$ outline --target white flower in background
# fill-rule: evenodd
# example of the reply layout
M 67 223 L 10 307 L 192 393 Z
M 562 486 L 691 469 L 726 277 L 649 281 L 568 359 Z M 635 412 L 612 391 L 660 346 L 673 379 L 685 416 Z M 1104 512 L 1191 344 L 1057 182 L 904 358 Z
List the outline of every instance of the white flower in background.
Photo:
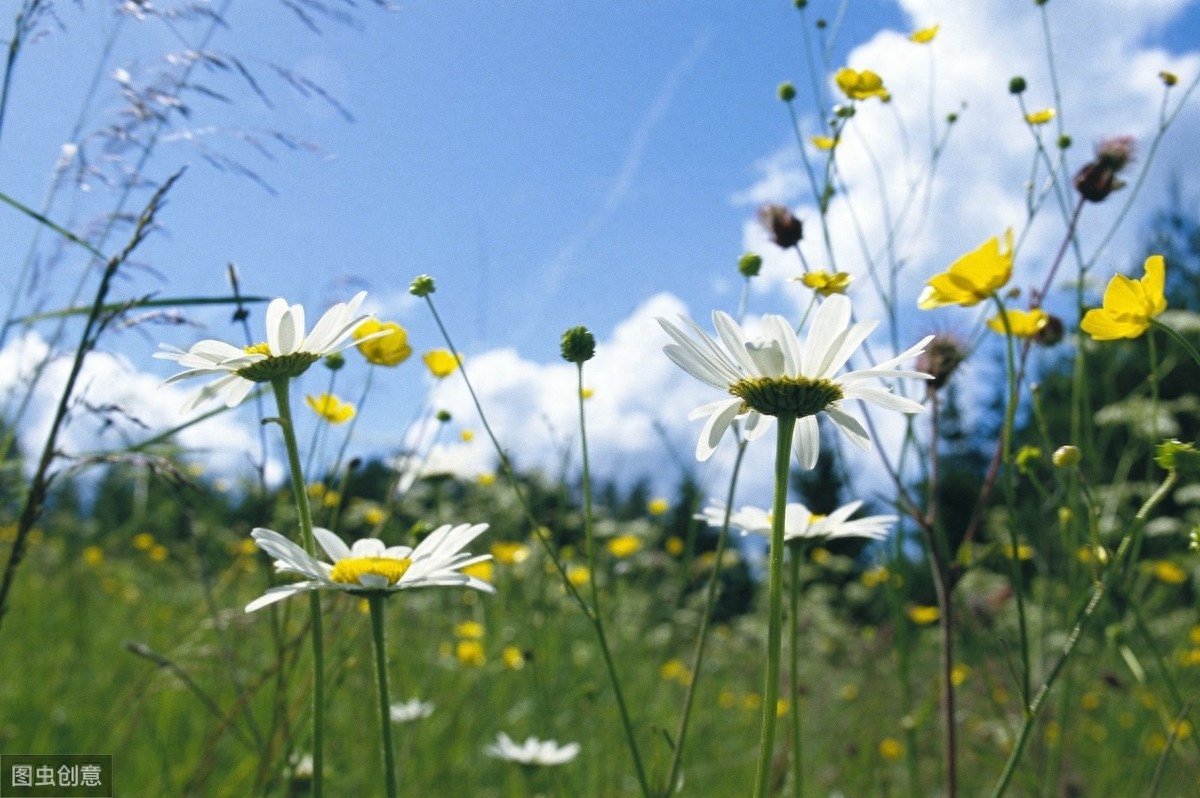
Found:
M 435 709 L 435 705 L 431 702 L 425 702 L 413 697 L 410 701 L 391 703 L 389 712 L 390 720 L 394 723 L 407 723 L 430 716 Z
M 519 746 L 506 733 L 500 732 L 496 742 L 488 746 L 484 751 L 490 756 L 524 765 L 539 766 L 551 766 L 564 764 L 574 759 L 580 751 L 580 746 L 577 742 L 559 746 L 555 740 L 540 741 L 531 735 Z
M 281 297 L 271 301 L 266 312 L 266 342 L 243 348 L 212 339 L 201 340 L 186 351 L 164 344 L 154 358 L 174 360 L 186 370 L 167 379 L 164 385 L 191 378 L 216 375 L 217 379 L 205 386 L 183 408 L 189 410 L 212 398 L 220 398 L 231 408 L 244 400 L 256 383 L 267 382 L 279 377 L 296 377 L 321 358 L 370 339 L 390 334 L 389 329 L 355 340 L 351 338 L 352 333 L 370 314 L 358 315 L 358 309 L 367 295 L 362 291 L 348 302 L 335 304 L 319 320 L 311 332 L 306 335 L 304 309 L 300 304 L 290 305 Z
M 720 339 L 719 343 L 686 317 L 680 317 L 696 338 L 662 317 L 658 321 L 674 341 L 663 348 L 669 359 L 698 379 L 733 396 L 698 407 L 688 418 L 708 417 L 696 449 L 697 460 L 708 460 L 733 420 L 744 417 L 746 439 L 757 439 L 770 427 L 768 417 L 792 413 L 797 419 L 793 440 L 794 451 L 803 468 L 814 468 L 819 452 L 818 414 L 823 413 L 855 444 L 869 451 L 871 438 L 859 420 L 845 411 L 843 401 L 857 398 L 890 410 L 911 414 L 923 411 L 919 402 L 897 395 L 876 381 L 885 377 L 931 378 L 921 371 L 896 369 L 898 365 L 919 355 L 933 336 L 926 337 L 897 356 L 869 368 L 834 377 L 878 324 L 877 320 L 851 323 L 851 303 L 845 296 L 837 295 L 825 299 L 815 313 L 804 346 L 790 324 L 782 315 L 763 316 L 761 337 L 751 339 L 730 315 L 716 310 L 712 318 Z
M 785 541 L 804 539 L 823 540 L 846 537 L 864 537 L 877 540 L 886 538 L 898 517 L 893 515 L 869 516 L 852 520 L 848 520 L 862 505 L 862 501 L 853 501 L 826 515 L 814 514 L 801 503 L 787 503 L 785 512 L 784 533 Z M 769 535 L 771 531 L 771 515 L 769 511 L 755 507 L 746 506 L 734 511 L 730 517 L 730 526 L 741 529 L 744 533 L 753 533 Z M 714 527 L 722 527 L 727 508 L 715 500 L 695 517 Z
M 304 581 L 273 587 L 246 607 L 247 613 L 296 594 L 312 590 L 335 589 L 361 595 L 376 592 L 388 593 L 409 588 L 436 586 L 463 586 L 494 593 L 494 588 L 488 583 L 460 572 L 461 568 L 493 558 L 489 554 L 473 556 L 460 550 L 488 528 L 488 524 L 446 524 L 433 531 L 414 548 L 403 546 L 388 547 L 380 540 L 373 538 L 361 539 L 349 547 L 334 533 L 324 528 L 314 528 L 314 536 L 333 562 L 327 563 L 314 558 L 303 549 L 275 531 L 257 527 L 251 535 L 258 547 L 275 558 L 276 572 L 292 573 L 307 577 Z

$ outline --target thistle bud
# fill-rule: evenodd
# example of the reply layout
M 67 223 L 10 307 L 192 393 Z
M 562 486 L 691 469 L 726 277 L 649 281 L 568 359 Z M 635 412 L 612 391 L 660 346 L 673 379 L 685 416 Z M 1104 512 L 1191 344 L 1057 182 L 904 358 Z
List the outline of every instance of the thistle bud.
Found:
M 758 212 L 760 222 L 771 236 L 772 241 L 782 248 L 788 248 L 796 245 L 803 237 L 803 228 L 802 223 L 787 207 L 779 205 L 764 205 Z
M 428 275 L 420 275 L 411 282 L 409 293 L 418 297 L 425 297 L 435 292 L 435 288 L 434 279 Z
M 782 82 L 777 89 L 778 96 L 781 101 L 790 102 L 796 98 L 796 90 L 794 86 L 791 82 Z
M 561 352 L 563 359 L 569 362 L 581 364 L 593 358 L 595 353 L 595 339 L 592 333 L 584 326 L 576 326 L 565 331 L 561 340 Z
M 925 350 L 918 359 L 917 370 L 931 375 L 932 379 L 930 383 L 935 390 L 944 386 L 952 374 L 966 356 L 960 344 L 953 336 L 938 334 L 930 341 Z
M 762 258 L 754 252 L 747 252 L 740 257 L 738 261 L 738 269 L 739 273 L 748 278 L 757 276 L 760 272 L 762 265 Z
M 1111 192 L 1124 186 L 1124 182 L 1117 178 L 1117 174 L 1126 167 L 1133 157 L 1135 142 L 1132 136 L 1119 136 L 1104 140 L 1097 146 L 1095 158 L 1081 168 L 1074 178 L 1074 186 L 1084 199 L 1093 202 L 1102 202 Z

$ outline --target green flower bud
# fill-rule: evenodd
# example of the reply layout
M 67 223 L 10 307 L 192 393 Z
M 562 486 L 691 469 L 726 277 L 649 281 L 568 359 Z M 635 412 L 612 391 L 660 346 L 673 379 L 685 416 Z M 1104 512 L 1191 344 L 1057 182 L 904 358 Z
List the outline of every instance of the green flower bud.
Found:
M 794 5 L 797 9 L 802 10 L 807 6 L 809 0 L 794 0 Z
M 334 371 L 340 370 L 345 364 L 345 357 L 339 352 L 335 352 L 325 357 L 324 364 L 329 370 Z
M 435 292 L 435 288 L 434 279 L 428 275 L 420 275 L 412 281 L 409 291 L 413 295 L 419 297 L 425 297 Z
M 1081 451 L 1075 445 L 1064 445 L 1056 449 L 1051 458 L 1054 465 L 1059 468 L 1071 468 L 1076 466 L 1080 463 L 1082 458 Z
M 747 252 L 740 257 L 738 261 L 738 267 L 739 273 L 748 278 L 757 276 L 760 272 L 762 265 L 762 258 L 754 252 Z
M 1021 76 L 1015 76 L 1010 80 L 1009 87 L 1010 94 L 1018 95 L 1022 93 L 1026 90 L 1027 86 L 1026 80 Z
M 448 423 L 452 418 L 452 414 L 448 411 L 443 409 L 437 411 L 436 416 L 437 421 L 444 423 Z
M 946 120 L 948 124 L 954 124 L 959 118 L 957 113 L 951 113 L 947 115 Z
M 1072 138 L 1068 135 L 1064 133 L 1057 138 L 1056 144 L 1060 150 L 1066 150 L 1072 145 Z
M 794 85 L 790 82 L 785 81 L 779 85 L 777 92 L 779 99 L 785 102 L 790 102 L 796 98 L 796 91 Z
M 593 358 L 595 353 L 595 339 L 591 332 L 584 326 L 577 326 L 564 331 L 561 342 L 561 352 L 563 359 L 569 362 L 581 364 Z
M 827 22 L 824 18 L 816 20 L 815 27 L 820 30 L 824 30 L 827 26 Z

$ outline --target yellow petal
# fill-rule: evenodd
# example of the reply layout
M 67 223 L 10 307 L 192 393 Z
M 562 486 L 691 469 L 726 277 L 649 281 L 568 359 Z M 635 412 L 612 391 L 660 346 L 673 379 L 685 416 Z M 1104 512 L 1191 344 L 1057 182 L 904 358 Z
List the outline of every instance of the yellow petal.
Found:
M 1056 115 L 1055 109 L 1051 108 L 1048 108 L 1038 111 L 1027 113 L 1025 116 L 1026 121 L 1031 125 L 1042 125 L 1054 119 Z
M 1085 314 L 1080 324 L 1081 330 L 1096 340 L 1115 340 L 1123 338 L 1136 338 L 1144 332 L 1148 325 L 1144 323 L 1140 323 L 1128 316 L 1115 314 L 1105 309 L 1091 309 Z
M 909 39 L 915 43 L 924 44 L 933 40 L 938 32 L 940 25 L 935 24 L 933 26 L 917 30 L 913 32 L 909 35 Z
M 833 138 L 825 136 L 812 136 L 810 139 L 811 143 L 819 150 L 826 151 L 831 150 L 836 146 L 837 140 Z
M 1165 262 L 1162 255 L 1153 255 L 1148 257 L 1144 264 L 1145 275 L 1141 282 L 1146 296 L 1151 302 L 1151 314 L 1156 315 L 1165 310 L 1167 305 L 1164 294 L 1165 286 Z

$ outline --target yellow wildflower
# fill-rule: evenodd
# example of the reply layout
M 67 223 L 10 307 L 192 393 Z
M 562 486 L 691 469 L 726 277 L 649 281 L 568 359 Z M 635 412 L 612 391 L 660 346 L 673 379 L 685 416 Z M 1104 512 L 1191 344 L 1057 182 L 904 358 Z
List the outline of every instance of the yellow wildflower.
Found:
M 752 711 L 760 709 L 762 705 L 762 697 L 756 693 L 746 693 L 741 698 L 741 705 L 743 709 Z
M 468 443 L 472 441 L 475 434 L 473 430 L 468 429 L 464 429 L 460 431 L 460 438 L 463 442 Z
M 484 635 L 484 627 L 481 623 L 474 621 L 465 621 L 457 624 L 454 628 L 454 633 L 456 637 L 467 639 L 481 639 Z
M 507 646 L 502 653 L 502 660 L 505 666 L 512 670 L 520 670 L 526 665 L 526 659 L 521 649 L 515 646 Z
M 526 560 L 530 554 L 530 550 L 528 546 L 522 543 L 516 542 L 501 541 L 492 544 L 490 551 L 495 561 L 500 564 L 509 565 L 518 564 Z
M 1028 311 L 1014 310 L 1007 310 L 1004 315 L 1008 322 L 1008 329 L 1014 337 L 1027 338 L 1037 335 L 1048 322 L 1049 316 L 1039 307 Z M 998 333 L 1006 334 L 1004 319 L 998 314 L 987 322 L 989 328 Z
M 670 508 L 669 501 L 665 498 L 661 497 L 657 497 L 648 502 L 647 511 L 654 516 L 659 516 L 665 514 Z
M 953 666 L 950 676 L 950 680 L 953 686 L 960 686 L 970 677 L 972 670 L 969 666 L 960 663 Z
M 1144 277 L 1139 280 L 1133 280 L 1119 273 L 1112 278 L 1105 291 L 1102 308 L 1088 310 L 1081 321 L 1081 329 L 1097 340 L 1113 340 L 1123 338 L 1137 338 L 1149 327 L 1151 318 L 1165 310 L 1167 306 L 1164 294 L 1165 280 L 1165 264 L 1162 255 L 1151 255 L 1144 263 Z
M 347 422 L 355 416 L 356 410 L 353 404 L 344 402 L 335 395 L 327 393 L 322 393 L 314 397 L 310 395 L 306 396 L 306 403 L 318 416 L 330 424 L 337 425 Z
M 889 575 L 888 569 L 884 566 L 879 566 L 867 570 L 862 573 L 860 579 L 864 587 L 871 588 L 886 582 Z
M 104 552 L 102 548 L 94 545 L 90 545 L 85 548 L 82 553 L 82 557 L 85 564 L 93 568 L 101 566 L 104 561 Z
M 363 517 L 364 523 L 372 527 L 377 526 L 385 520 L 386 516 L 385 512 L 381 509 L 377 507 L 371 507 L 365 511 Z
M 816 149 L 823 151 L 829 151 L 834 149 L 838 143 L 838 139 L 821 135 L 810 136 L 810 140 Z
M 891 97 L 884 87 L 882 78 L 876 73 L 869 70 L 857 71 L 850 68 L 841 68 L 835 75 L 835 81 L 839 88 L 850 98 L 856 100 L 865 100 L 876 96 L 885 101 Z
M 474 577 L 483 581 L 488 582 L 493 581 L 494 571 L 494 566 L 492 561 L 483 561 L 461 568 L 460 572 L 468 576 Z
M 671 659 L 660 665 L 660 678 L 665 681 L 675 681 L 687 678 L 687 669 L 683 662 L 677 659 Z
M 141 532 L 133 537 L 132 542 L 134 548 L 140 551 L 148 551 L 156 545 L 156 541 L 153 535 L 147 532 Z
M 940 615 L 939 609 L 934 606 L 914 605 L 907 608 L 906 613 L 911 621 L 919 625 L 926 625 L 934 623 L 939 619 Z
M 931 42 L 936 36 L 941 25 L 935 24 L 935 25 L 914 31 L 909 35 L 909 39 L 914 42 L 920 44 L 925 44 Z
M 455 647 L 455 655 L 461 665 L 473 667 L 480 667 L 484 665 L 486 661 L 485 651 L 483 645 L 476 640 L 460 640 Z
M 585 387 L 580 390 L 580 395 L 582 399 L 589 399 L 593 397 L 595 393 L 594 389 L 587 387 Z
M 408 343 L 407 331 L 395 322 L 381 322 L 375 319 L 369 318 L 362 322 L 353 332 L 354 339 L 358 341 L 357 348 L 371 364 L 393 367 L 406 360 L 411 356 L 413 350 Z M 392 330 L 391 335 L 384 335 L 365 341 L 361 339 L 386 330 Z
M 423 355 L 423 360 L 429 370 L 435 378 L 440 379 L 447 377 L 455 371 L 461 363 L 461 356 L 455 357 L 450 351 L 438 349 L 429 351 Z
M 826 297 L 835 294 L 845 294 L 853 278 L 849 273 L 840 271 L 833 273 L 822 271 L 813 271 L 792 280 L 797 280 L 807 287 Z
M 718 705 L 722 708 L 728 709 L 734 707 L 736 703 L 736 695 L 733 691 L 725 689 L 718 694 Z
M 1020 561 L 1029 561 L 1033 559 L 1035 553 L 1033 548 L 1027 544 L 1019 543 L 1016 548 L 1015 553 L 1012 545 L 1006 545 L 1003 550 L 1003 555 L 1009 559 L 1016 559 Z
M 588 582 L 590 575 L 589 569 L 581 565 L 574 565 L 567 568 L 566 574 L 569 582 L 576 587 L 580 587 Z
M 1054 119 L 1056 115 L 1055 109 L 1051 108 L 1047 108 L 1038 111 L 1030 112 L 1025 115 L 1025 119 L 1028 124 L 1036 126 L 1045 124 Z
M 786 699 L 782 698 L 778 698 L 776 704 L 776 717 L 782 717 L 786 715 L 790 705 Z
M 642 547 L 642 543 L 641 539 L 634 535 L 627 534 L 616 537 L 608 541 L 606 547 L 613 556 L 619 558 L 629 557 L 638 551 Z
M 1168 560 L 1158 560 L 1152 564 L 1152 571 L 1156 578 L 1165 583 L 1175 585 L 1185 583 L 1188 579 L 1188 573 L 1178 565 Z
M 477 483 L 483 487 L 487 487 L 493 484 L 496 478 L 494 473 L 489 472 L 485 472 L 479 474 L 476 478 Z
M 168 558 L 169 554 L 168 549 L 164 546 L 160 544 L 156 544 L 148 551 L 148 555 L 151 560 L 155 562 L 163 562 Z
M 327 491 L 322 498 L 322 504 L 328 508 L 334 508 L 340 505 L 342 497 L 340 493 L 336 491 Z
M 683 540 L 676 536 L 671 536 L 665 541 L 664 546 L 667 553 L 672 556 L 679 556 L 685 551 L 685 544 Z
M 886 759 L 894 761 L 900 759 L 904 753 L 904 748 L 902 744 L 894 738 L 888 737 L 880 741 L 878 748 L 880 756 Z
M 975 250 L 961 257 L 952 264 L 947 271 L 932 277 L 918 299 L 918 306 L 922 309 L 930 309 L 947 305 L 972 306 L 988 298 L 998 289 L 1004 286 L 1011 277 L 1013 240 L 1012 232 L 1010 228 L 1005 234 L 1005 242 L 1003 250 L 997 237 L 991 238 Z
M 1090 691 L 1085 693 L 1084 693 L 1080 700 L 1082 708 L 1088 711 L 1094 711 L 1100 707 L 1101 703 L 1101 698 L 1099 694 L 1095 692 Z

